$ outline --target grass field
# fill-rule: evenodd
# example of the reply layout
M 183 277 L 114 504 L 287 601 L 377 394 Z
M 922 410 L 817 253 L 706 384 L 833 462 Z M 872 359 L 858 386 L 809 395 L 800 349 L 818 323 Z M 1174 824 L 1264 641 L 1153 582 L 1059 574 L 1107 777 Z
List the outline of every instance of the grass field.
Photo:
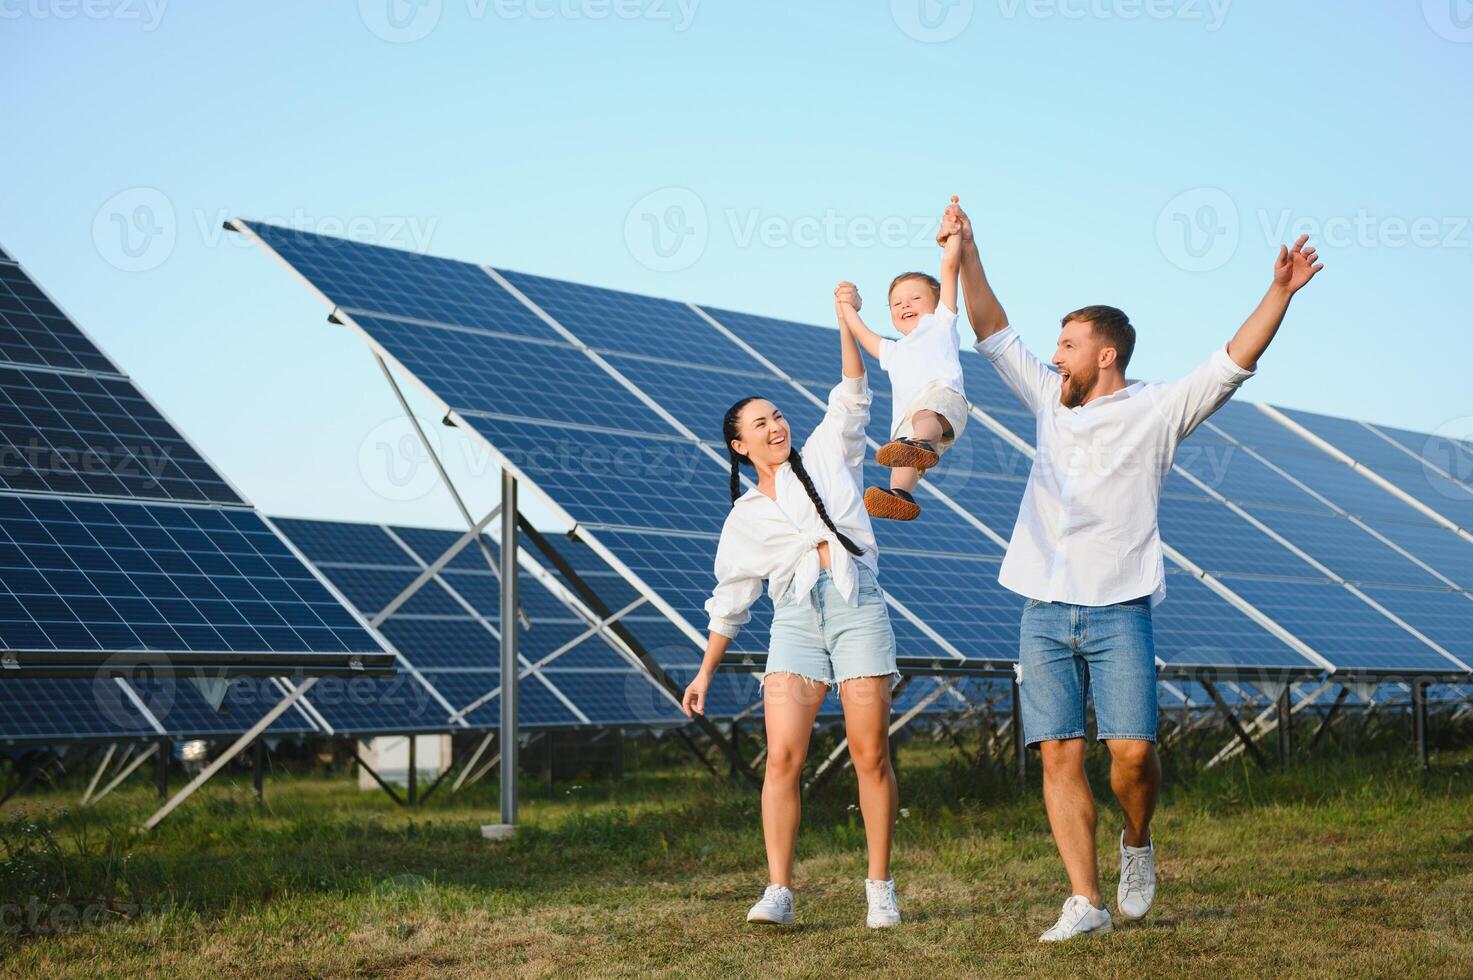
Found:
M 128 832 L 155 800 L 142 783 L 85 812 L 73 808 L 77 794 L 41 793 L 7 805 L 0 828 L 0 891 L 5 897 L 0 967 L 3 976 L 839 976 L 1232 976 L 1265 975 L 1457 977 L 1473 976 L 1473 751 L 1442 751 L 1430 772 L 1417 772 L 1400 746 L 1346 760 L 1332 755 L 1266 772 L 1240 762 L 1220 771 L 1180 773 L 1168 755 L 1168 789 L 1156 827 L 1161 884 L 1153 916 L 1103 937 L 1047 948 L 1034 939 L 1054 918 L 1067 890 L 1047 830 L 1034 773 L 1025 785 L 937 745 L 908 745 L 901 758 L 902 806 L 894 869 L 906 922 L 899 929 L 874 933 L 863 927 L 863 836 L 850 781 L 836 780 L 806 810 L 796 884 L 799 926 L 758 932 L 741 921 L 765 880 L 756 798 L 649 745 L 622 783 L 526 784 L 520 836 L 508 844 L 483 842 L 477 825 L 495 817 L 494 785 L 437 797 L 417 812 L 396 807 L 382 793 L 360 793 L 347 777 L 297 776 L 269 780 L 265 806 L 255 804 L 247 778 L 219 779 L 144 838 Z M 1116 862 L 1107 828 L 1100 848 L 1111 899 Z M 1105 807 L 1101 827 L 1117 826 Z

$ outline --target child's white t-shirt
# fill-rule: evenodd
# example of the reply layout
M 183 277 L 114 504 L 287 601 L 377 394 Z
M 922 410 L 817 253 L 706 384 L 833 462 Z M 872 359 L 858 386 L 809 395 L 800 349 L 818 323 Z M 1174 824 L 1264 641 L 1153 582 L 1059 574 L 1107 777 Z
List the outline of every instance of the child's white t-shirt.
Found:
M 956 331 L 957 313 L 940 304 L 936 311 L 921 318 L 913 330 L 897 340 L 883 339 L 878 350 L 880 366 L 888 373 L 891 382 L 893 402 L 891 433 L 895 432 L 906 419 L 911 403 L 927 388 L 937 384 L 949 387 L 965 398 L 960 356 L 960 342 Z

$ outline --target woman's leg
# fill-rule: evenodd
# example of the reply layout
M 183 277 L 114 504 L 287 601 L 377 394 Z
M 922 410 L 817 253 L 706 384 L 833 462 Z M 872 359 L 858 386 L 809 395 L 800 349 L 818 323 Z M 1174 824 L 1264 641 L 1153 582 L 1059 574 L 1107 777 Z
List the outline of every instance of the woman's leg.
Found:
M 815 719 L 827 691 L 825 684 L 791 673 L 770 673 L 765 677 L 763 691 L 767 749 L 765 776 L 762 794 L 762 817 L 771 883 L 791 887 L 795 843 L 800 817 L 800 794 L 799 781 Z
M 889 753 L 889 726 L 893 675 L 853 677 L 840 685 L 849 748 L 858 782 L 860 806 L 865 825 L 868 848 L 868 878 L 882 881 L 890 879 L 890 857 L 892 836 L 898 809 L 898 788 Z

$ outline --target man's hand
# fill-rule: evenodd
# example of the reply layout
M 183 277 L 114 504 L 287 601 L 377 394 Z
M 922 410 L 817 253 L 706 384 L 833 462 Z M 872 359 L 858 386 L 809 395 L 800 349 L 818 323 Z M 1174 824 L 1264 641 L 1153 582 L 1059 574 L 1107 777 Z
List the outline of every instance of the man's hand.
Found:
M 969 219 L 963 210 L 956 203 L 947 207 L 942 216 L 936 239 L 938 245 L 944 247 L 951 236 L 960 234 L 962 242 L 970 242 L 973 238 L 972 226 Z
M 856 312 L 862 308 L 862 300 L 856 286 L 851 282 L 843 281 L 836 288 L 834 294 L 836 303 L 851 306 Z
M 1306 248 L 1309 236 L 1301 234 L 1292 249 L 1282 245 L 1276 261 L 1274 273 L 1274 285 L 1293 295 L 1315 277 L 1324 267 L 1323 263 L 1318 262 L 1316 249 L 1312 247 Z

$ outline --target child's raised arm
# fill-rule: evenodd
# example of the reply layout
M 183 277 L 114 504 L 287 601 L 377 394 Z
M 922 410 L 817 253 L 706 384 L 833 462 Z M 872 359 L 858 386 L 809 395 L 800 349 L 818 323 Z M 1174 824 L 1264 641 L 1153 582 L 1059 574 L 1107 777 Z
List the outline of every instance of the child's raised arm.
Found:
M 841 328 L 846 328 L 861 347 L 873 357 L 878 358 L 881 338 L 868 328 L 861 319 L 858 312 L 862 302 L 857 289 L 852 283 L 846 281 L 839 284 L 835 291 L 835 311 Z

